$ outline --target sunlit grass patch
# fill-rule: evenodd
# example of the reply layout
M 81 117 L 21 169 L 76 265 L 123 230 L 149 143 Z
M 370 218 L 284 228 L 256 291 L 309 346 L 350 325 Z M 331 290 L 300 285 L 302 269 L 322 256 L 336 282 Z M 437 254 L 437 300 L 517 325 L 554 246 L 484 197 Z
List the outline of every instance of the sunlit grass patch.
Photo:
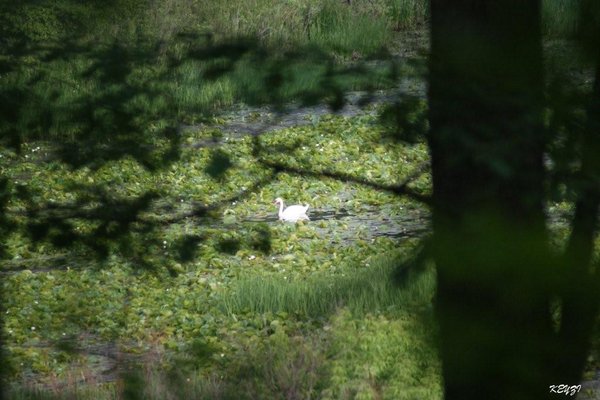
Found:
M 405 313 L 395 318 L 369 314 L 357 320 L 350 312 L 343 312 L 335 316 L 329 328 L 332 336 L 328 367 L 331 373 L 327 387 L 322 393 L 324 399 L 356 398 L 401 400 L 416 399 L 442 399 L 441 365 L 435 346 L 436 326 L 431 310 L 423 313 Z
M 352 53 L 353 51 L 361 53 L 373 53 L 384 46 L 389 40 L 391 32 L 384 16 L 376 14 L 376 10 L 368 10 L 372 12 L 358 12 L 356 7 L 348 7 L 340 6 L 340 2 L 335 0 L 324 0 L 322 7 L 316 15 L 309 40 L 317 44 L 334 50 L 340 53 Z
M 417 28 L 420 25 L 424 24 L 429 16 L 429 5 L 427 1 L 421 0 L 390 0 L 388 3 L 388 12 L 393 25 L 393 30 L 408 30 Z

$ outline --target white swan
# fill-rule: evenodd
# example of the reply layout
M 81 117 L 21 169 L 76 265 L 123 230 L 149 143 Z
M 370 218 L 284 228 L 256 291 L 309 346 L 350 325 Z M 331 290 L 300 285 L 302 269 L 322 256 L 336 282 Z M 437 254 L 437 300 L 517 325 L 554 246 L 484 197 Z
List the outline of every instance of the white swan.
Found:
M 310 220 L 306 213 L 309 207 L 308 203 L 305 206 L 301 205 L 296 205 L 288 206 L 284 211 L 284 201 L 280 198 L 275 198 L 274 204 L 279 204 L 279 211 L 278 215 L 280 220 L 291 222 L 295 222 L 301 220 Z

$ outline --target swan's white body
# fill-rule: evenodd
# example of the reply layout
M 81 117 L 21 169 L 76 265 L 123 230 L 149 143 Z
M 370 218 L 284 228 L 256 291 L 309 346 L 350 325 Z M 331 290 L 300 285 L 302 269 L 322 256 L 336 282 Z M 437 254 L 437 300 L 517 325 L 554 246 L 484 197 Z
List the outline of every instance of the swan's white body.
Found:
M 289 206 L 284 209 L 284 201 L 280 198 L 276 198 L 274 203 L 279 205 L 279 211 L 278 215 L 280 220 L 291 222 L 295 222 L 301 220 L 310 220 L 306 213 L 309 207 L 309 204 L 303 205 L 295 205 Z

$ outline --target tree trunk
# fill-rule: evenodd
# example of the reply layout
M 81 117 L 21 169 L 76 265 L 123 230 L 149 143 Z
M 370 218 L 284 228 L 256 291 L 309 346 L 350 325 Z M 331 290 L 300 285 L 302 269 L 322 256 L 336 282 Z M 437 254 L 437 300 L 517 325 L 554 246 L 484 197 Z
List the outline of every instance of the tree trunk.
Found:
M 550 361 L 557 342 L 549 312 L 549 301 L 554 288 L 556 264 L 547 247 L 544 208 L 544 169 L 543 160 L 546 138 L 543 126 L 543 75 L 539 1 L 503 0 L 431 0 L 431 52 L 429 78 L 430 133 L 428 141 L 432 158 L 434 255 L 438 271 L 436 310 L 440 328 L 440 348 L 446 399 L 539 399 L 550 397 L 549 388 L 555 375 Z
M 595 235 L 598 227 L 598 216 L 600 205 L 600 54 L 597 55 L 595 79 L 591 100 L 587 112 L 587 124 L 583 141 L 580 180 L 577 184 L 580 188 L 576 204 L 571 233 L 565 254 L 563 267 L 565 273 L 560 334 L 560 346 L 563 355 L 557 361 L 564 373 L 565 380 L 571 382 L 581 380 L 590 346 L 591 337 L 600 305 L 600 270 L 592 268 Z

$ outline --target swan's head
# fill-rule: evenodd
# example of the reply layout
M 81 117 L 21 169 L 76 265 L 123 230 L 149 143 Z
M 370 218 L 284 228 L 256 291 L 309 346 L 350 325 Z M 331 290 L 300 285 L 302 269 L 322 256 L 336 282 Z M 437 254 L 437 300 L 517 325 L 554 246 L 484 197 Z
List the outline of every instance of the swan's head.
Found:
M 276 198 L 274 201 L 274 205 L 275 204 L 279 205 L 283 203 L 283 202 L 282 198 L 278 198 L 280 197 Z

